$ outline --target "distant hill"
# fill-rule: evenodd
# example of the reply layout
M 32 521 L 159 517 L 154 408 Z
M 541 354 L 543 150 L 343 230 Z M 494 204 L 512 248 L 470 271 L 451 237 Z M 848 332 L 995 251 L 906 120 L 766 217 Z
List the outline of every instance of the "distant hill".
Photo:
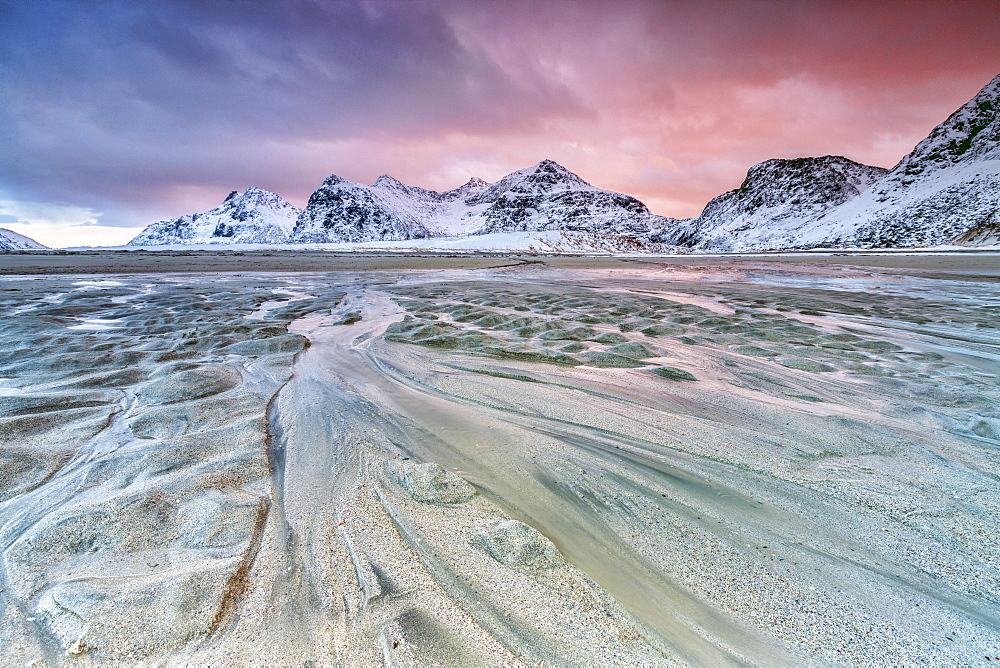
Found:
M 17 250 L 40 249 L 47 249 L 48 247 L 28 237 L 4 228 L 0 228 L 0 250 Z

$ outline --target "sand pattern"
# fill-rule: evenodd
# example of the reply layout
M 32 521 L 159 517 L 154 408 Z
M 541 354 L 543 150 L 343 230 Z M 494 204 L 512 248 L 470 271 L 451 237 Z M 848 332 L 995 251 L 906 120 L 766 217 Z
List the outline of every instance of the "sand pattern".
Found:
M 21 277 L 3 278 L 0 371 L 0 654 L 12 662 L 383 663 L 398 665 L 567 664 L 669 664 L 982 663 L 1000 649 L 1000 482 L 997 477 L 1000 424 L 1000 300 L 991 276 L 792 264 L 669 268 L 645 263 L 530 262 L 490 268 L 477 261 L 472 268 L 427 269 L 383 266 L 373 271 Z

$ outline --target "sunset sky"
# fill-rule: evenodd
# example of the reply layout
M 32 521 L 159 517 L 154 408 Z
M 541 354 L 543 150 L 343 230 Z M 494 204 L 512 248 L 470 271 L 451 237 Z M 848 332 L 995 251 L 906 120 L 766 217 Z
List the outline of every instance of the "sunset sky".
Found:
M 54 246 L 121 244 L 150 222 L 215 207 L 232 190 L 254 185 L 276 192 L 298 207 L 330 173 L 367 184 L 386 172 L 406 183 L 439 190 L 457 187 L 474 175 L 490 181 L 550 157 L 596 186 L 635 195 L 660 215 L 695 216 L 709 199 L 740 184 L 749 166 L 769 158 L 839 154 L 864 163 L 891 167 L 934 127 L 1000 72 L 1000 2 L 984 1 L 591 2 L 223 1 L 0 0 L 0 225 Z

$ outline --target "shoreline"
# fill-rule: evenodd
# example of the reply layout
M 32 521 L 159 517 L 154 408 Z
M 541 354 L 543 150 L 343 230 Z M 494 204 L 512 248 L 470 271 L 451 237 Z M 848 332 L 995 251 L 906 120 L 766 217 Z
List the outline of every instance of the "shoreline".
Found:
M 805 265 L 838 266 L 917 273 L 930 272 L 966 276 L 973 275 L 979 280 L 1000 280 L 1000 250 L 967 250 L 917 251 L 895 250 L 757 253 L 694 255 L 588 255 L 485 252 L 479 253 L 417 252 L 343 252 L 319 250 L 172 250 L 158 251 L 95 250 L 87 251 L 11 251 L 0 253 L 0 275 L 122 274 L 215 272 L 296 273 L 389 270 L 484 269 L 538 263 L 561 269 L 594 268 L 614 268 L 624 266 L 702 267 L 709 266 L 736 268 L 755 265 Z

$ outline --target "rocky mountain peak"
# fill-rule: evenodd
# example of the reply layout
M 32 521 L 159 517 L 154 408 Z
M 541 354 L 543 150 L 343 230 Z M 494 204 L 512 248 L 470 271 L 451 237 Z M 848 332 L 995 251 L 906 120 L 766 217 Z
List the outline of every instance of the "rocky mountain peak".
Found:
M 998 75 L 974 97 L 933 130 L 925 139 L 918 143 L 912 152 L 903 158 L 893 171 L 910 176 L 964 162 L 988 159 L 1000 159 L 1000 75 Z
M 231 191 L 221 205 L 203 213 L 190 214 L 151 224 L 132 240 L 128 245 L 145 246 L 184 244 L 250 243 L 286 243 L 300 211 L 276 194 L 258 187 L 249 187 L 243 192 Z
M 258 187 L 250 186 L 244 191 L 243 196 L 246 199 L 258 199 L 269 200 L 280 199 L 276 194 Z
M 387 174 L 382 174 L 377 179 L 373 185 L 378 187 L 395 188 L 407 188 L 407 186 L 393 177 Z
M 331 174 L 323 180 L 322 186 L 336 186 L 340 184 L 351 183 L 343 178 L 335 174 Z
M 532 168 L 514 173 L 522 175 L 522 183 L 529 184 L 535 188 L 547 191 L 561 189 L 592 188 L 592 186 L 577 175 L 554 161 L 546 159 L 540 162 Z

